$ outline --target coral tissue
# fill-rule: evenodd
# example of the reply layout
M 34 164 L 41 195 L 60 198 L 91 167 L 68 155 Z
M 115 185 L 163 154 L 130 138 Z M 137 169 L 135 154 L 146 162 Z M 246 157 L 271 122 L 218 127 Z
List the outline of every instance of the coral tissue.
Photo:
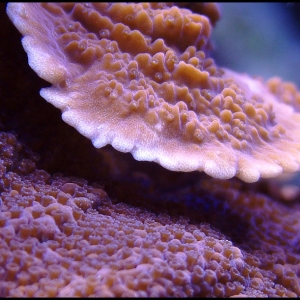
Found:
M 273 93 L 272 82 L 268 85 L 260 81 L 217 66 L 211 58 L 207 57 L 211 25 L 208 17 L 177 6 L 170 7 L 166 4 L 136 3 L 132 4 L 118 3 L 66 4 L 10 3 L 7 9 L 8 16 L 24 37 L 22 43 L 28 55 L 30 65 L 40 77 L 50 82 L 53 86 L 41 89 L 41 96 L 61 110 L 63 119 L 92 141 L 96 148 L 110 144 L 116 149 L 123 152 L 131 152 L 135 159 L 156 162 L 169 170 L 186 172 L 197 170 L 202 171 L 216 178 L 226 179 L 236 176 L 247 182 L 254 182 L 260 177 L 273 177 L 283 172 L 293 172 L 298 170 L 300 161 L 299 126 L 300 117 L 295 94 L 294 101 L 285 101 L 282 93 Z
M 123 203 L 112 203 L 105 191 L 96 185 L 89 185 L 86 180 L 64 177 L 60 174 L 52 175 L 35 167 L 35 155 L 20 143 L 13 134 L 0 132 L 0 186 L 1 190 L 0 231 L 0 297 L 206 297 L 228 297 L 233 296 L 264 297 L 295 297 L 300 295 L 299 265 L 300 219 L 299 204 L 291 208 L 258 193 L 242 191 L 241 182 L 219 180 L 211 178 L 201 181 L 200 186 L 194 188 L 194 195 L 185 201 L 180 212 L 188 210 L 191 219 L 153 212 Z M 210 206 L 208 202 L 212 203 L 209 216 L 210 223 L 217 217 L 223 225 L 222 232 L 228 223 L 231 238 L 207 223 L 199 222 L 199 217 Z M 201 199 L 202 195 L 212 195 L 206 203 Z M 165 200 L 160 203 L 159 211 L 169 201 Z M 197 222 L 192 220 L 193 214 L 197 216 Z M 177 207 L 176 202 L 172 201 L 171 205 Z M 238 242 L 232 243 L 233 236 Z
M 8 78 L 17 75 L 5 89 L 16 85 L 21 96 L 2 92 L 0 123 L 0 297 L 262 297 L 300 297 L 300 214 L 299 193 L 289 193 L 294 201 L 282 201 L 278 195 L 271 198 L 263 181 L 250 185 L 235 178 L 224 180 L 235 175 L 248 182 L 257 180 L 260 176 L 269 177 L 284 171 L 298 171 L 299 157 L 299 136 L 298 128 L 300 93 L 293 84 L 273 78 L 266 83 L 216 66 L 213 60 L 207 57 L 210 46 L 210 30 L 220 15 L 213 4 L 164 3 L 154 4 L 106 4 L 10 3 L 6 9 L 9 17 L 24 36 L 22 43 L 28 54 L 30 66 L 53 86 L 40 91 L 43 97 L 62 110 L 64 119 L 100 147 L 109 143 L 119 150 L 132 153 L 136 159 L 154 160 L 169 169 L 183 171 L 202 170 L 218 179 L 201 174 L 171 172 L 154 164 L 143 162 L 151 168 L 135 169 L 134 164 L 144 165 L 126 156 L 126 166 L 118 161 L 119 153 L 104 148 L 98 174 L 84 172 L 76 179 L 73 164 L 80 169 L 90 169 L 90 164 L 83 154 L 80 161 L 68 149 L 62 153 L 73 157 L 64 163 L 70 165 L 68 173 L 54 154 L 44 168 L 40 166 L 39 156 L 46 160 L 51 149 L 62 149 L 61 141 L 67 135 L 72 142 L 69 149 L 80 148 L 79 154 L 84 153 L 86 145 L 73 140 L 73 127 L 63 126 L 69 130 L 57 129 L 55 119 L 49 111 L 36 109 L 35 103 L 48 104 L 29 100 L 28 95 L 36 100 L 28 86 L 36 86 L 37 81 L 18 69 L 25 67 L 15 62 L 13 52 L 6 56 L 0 50 L 0 60 L 7 69 Z M 13 27 L 2 26 L 8 34 L 1 40 L 8 41 Z M 31 121 L 49 115 L 43 126 Z M 36 137 L 30 142 L 36 131 L 42 132 L 45 138 Z M 52 161 L 61 173 L 49 169 Z M 29 131 L 20 129 L 28 119 Z M 31 152 L 29 144 L 39 149 L 38 153 Z M 8 65 L 3 57 L 13 58 Z M 46 141 L 45 150 L 40 139 Z M 19 43 L 17 37 L 12 44 Z

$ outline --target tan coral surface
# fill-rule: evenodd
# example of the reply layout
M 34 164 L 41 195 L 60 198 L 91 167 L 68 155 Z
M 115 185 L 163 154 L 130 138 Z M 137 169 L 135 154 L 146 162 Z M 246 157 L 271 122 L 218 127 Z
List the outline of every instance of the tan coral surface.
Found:
M 300 116 L 297 105 L 286 101 L 280 101 L 261 81 L 217 67 L 212 59 L 207 56 L 211 26 L 220 17 L 214 6 L 191 7 L 208 15 L 202 15 L 185 8 L 165 4 L 131 3 L 100 3 L 68 4 L 9 3 L 7 10 L 8 15 L 23 36 L 22 43 L 28 55 L 30 65 L 40 77 L 52 83 L 52 87 L 40 90 L 43 98 L 62 110 L 62 119 L 74 127 L 82 134 L 90 139 L 97 148 L 110 144 L 116 149 L 123 152 L 131 152 L 135 159 L 156 162 L 169 170 L 186 172 L 197 170 L 202 171 L 216 178 L 226 179 L 236 176 L 247 182 L 254 182 L 260 177 L 273 177 L 283 172 L 293 172 L 299 169 L 300 158 L 299 127 Z
M 298 265 L 300 257 L 298 253 L 299 237 L 299 207 L 295 206 L 292 210 L 259 193 L 241 192 L 241 184 L 237 181 L 219 181 L 206 178 L 192 188 L 195 199 L 190 198 L 182 207 L 189 211 L 190 219 L 182 215 L 182 209 L 177 217 L 121 203 L 113 203 L 104 190 L 97 186 L 90 186 L 85 179 L 65 177 L 59 174 L 52 176 L 43 170 L 35 169 L 34 154 L 28 150 L 24 154 L 24 149 L 13 134 L 1 132 L 0 137 L 1 172 L 0 241 L 0 296 L 27 297 L 86 296 L 145 297 L 191 297 L 206 296 L 226 297 L 238 295 L 294 297 L 300 294 Z M 215 211 L 210 212 L 209 219 L 213 219 L 217 211 L 227 209 L 232 222 L 236 212 L 242 218 L 237 231 L 229 224 L 232 237 L 240 242 L 232 243 L 222 232 L 206 223 L 194 221 L 201 215 L 200 195 L 204 192 L 217 198 L 212 200 Z M 173 201 L 173 208 L 178 205 Z
M 196 172 L 185 173 L 168 171 L 157 164 L 135 161 L 129 153 L 117 152 L 110 145 L 97 150 L 89 141 L 61 120 L 60 113 L 55 107 L 40 99 L 37 91 L 47 84 L 28 67 L 27 58 L 20 44 L 20 35 L 6 16 L 5 7 L 1 2 L 0 11 L 1 38 L 3 42 L 0 54 L 0 93 L 1 97 L 0 128 L 0 296 L 31 296 L 35 297 L 64 295 L 105 296 L 139 296 L 248 297 L 299 297 L 300 262 L 299 251 L 299 193 L 294 195 L 289 201 L 274 190 L 275 181 L 270 185 L 265 181 L 249 184 L 233 179 L 224 181 L 211 178 L 202 173 Z M 275 78 L 267 87 L 282 101 L 297 108 L 297 89 L 291 84 L 283 83 Z

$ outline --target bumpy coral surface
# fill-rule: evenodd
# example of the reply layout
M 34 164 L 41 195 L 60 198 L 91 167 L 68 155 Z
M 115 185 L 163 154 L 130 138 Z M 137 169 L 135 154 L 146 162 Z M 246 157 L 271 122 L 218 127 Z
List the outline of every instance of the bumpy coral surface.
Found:
M 206 14 L 193 13 L 190 9 L 164 4 L 133 3 L 35 4 L 22 4 L 10 3 L 7 9 L 8 15 L 24 37 L 22 43 L 28 55 L 30 65 L 39 76 L 51 83 L 53 87 L 41 89 L 41 96 L 61 110 L 63 120 L 74 127 L 82 134 L 90 139 L 97 148 L 110 144 L 116 149 L 123 152 L 131 152 L 135 159 L 156 162 L 169 170 L 186 172 L 197 170 L 202 171 L 216 178 L 226 179 L 236 176 L 247 182 L 254 182 L 260 177 L 273 177 L 283 172 L 293 172 L 299 169 L 300 158 L 299 129 L 300 113 L 292 103 L 280 101 L 263 83 L 250 77 L 217 67 L 212 59 L 207 56 L 211 26 L 219 16 L 215 6 L 191 5 L 192 10 Z
M 27 58 L 19 42 L 20 36 L 6 16 L 4 6 L 0 3 L 0 26 L 6 30 L 0 31 L 1 40 L 5 41 L 0 52 L 1 79 L 0 146 L 0 296 L 151 296 L 234 297 L 239 296 L 262 297 L 291 297 L 300 296 L 299 285 L 299 213 L 299 194 L 294 194 L 289 201 L 282 201 L 279 193 L 273 193 L 270 197 L 269 186 L 264 180 L 254 184 L 245 184 L 237 179 L 224 181 L 211 178 L 200 172 L 183 173 L 168 171 L 157 164 L 136 161 L 128 154 L 119 152 L 108 146 L 96 150 L 88 140 L 62 121 L 58 110 L 38 96 L 38 90 L 46 84 L 28 67 Z M 297 108 L 298 94 L 296 87 L 274 78 L 268 83 L 267 88 L 281 102 Z M 211 18 L 218 18 L 214 10 L 206 14 Z
M 112 201 L 100 186 L 91 186 L 83 179 L 64 177 L 59 174 L 52 176 L 46 172 L 35 168 L 35 156 L 28 148 L 26 152 L 14 135 L 2 132 L 0 136 L 1 146 L 1 162 L 0 257 L 0 295 L 17 297 L 62 296 L 113 296 L 120 297 L 143 296 L 174 296 L 178 297 L 205 296 L 227 297 L 236 295 L 261 296 L 285 296 L 292 297 L 300 294 L 299 280 L 297 268 L 300 258 L 298 253 L 299 237 L 299 207 L 293 214 L 289 209 L 267 197 L 257 193 L 241 192 L 241 184 L 236 181 L 225 182 L 205 179 L 185 193 L 189 198 L 178 215 L 156 213 L 161 209 L 152 211 Z M 226 211 L 232 222 L 238 214 L 243 220 L 236 231 L 231 228 L 232 241 L 219 230 L 197 220 L 205 203 L 200 196 L 203 192 L 210 198 L 216 211 Z M 210 211 L 210 220 L 216 216 L 216 212 Z M 188 211 L 189 218 L 183 216 L 183 210 Z

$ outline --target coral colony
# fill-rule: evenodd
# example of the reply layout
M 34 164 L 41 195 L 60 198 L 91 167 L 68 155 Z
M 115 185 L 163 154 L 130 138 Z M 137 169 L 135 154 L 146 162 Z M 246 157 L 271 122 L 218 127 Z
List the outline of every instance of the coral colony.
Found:
M 0 295 L 16 297 L 108 296 L 115 297 L 220 297 L 241 296 L 264 297 L 294 297 L 300 295 L 299 277 L 300 207 L 296 202 L 289 204 L 264 192 L 256 181 L 298 171 L 300 160 L 299 102 L 300 94 L 295 86 L 275 78 L 265 82 L 218 66 L 209 55 L 211 31 L 220 14 L 216 4 L 152 3 L 8 3 L 7 15 L 23 36 L 22 41 L 31 68 L 52 86 L 42 89 L 39 95 L 62 111 L 62 119 L 91 141 L 106 159 L 105 163 L 120 177 L 105 188 L 98 184 L 91 184 L 85 179 L 59 173 L 53 174 L 36 167 L 39 158 L 11 132 L 0 132 L 0 185 L 1 191 L 0 230 Z M 154 187 L 156 177 L 145 171 L 136 172 L 129 166 L 130 178 L 122 177 L 122 169 L 116 157 L 112 158 L 101 148 L 109 145 L 121 152 L 130 152 L 138 164 L 149 162 L 159 170 L 160 189 Z M 109 196 L 115 192 L 116 200 Z

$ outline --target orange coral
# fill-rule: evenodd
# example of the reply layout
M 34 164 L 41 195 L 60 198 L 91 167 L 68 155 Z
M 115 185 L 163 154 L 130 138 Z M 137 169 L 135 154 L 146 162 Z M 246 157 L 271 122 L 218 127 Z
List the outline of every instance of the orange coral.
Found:
M 37 98 L 33 89 L 38 83 L 38 78 L 31 77 L 26 59 L 19 61 L 23 54 L 18 47 L 18 38 L 15 34 L 15 46 L 8 50 L 8 60 L 3 50 L 0 54 L 1 65 L 6 67 L 8 77 L 14 79 L 1 86 L 2 102 L 0 120 L 7 123 L 0 125 L 5 130 L 15 129 L 20 135 L 20 139 L 12 134 L 0 132 L 0 190 L 1 194 L 0 217 L 0 296 L 54 296 L 61 295 L 94 296 L 217 296 L 292 297 L 299 296 L 299 204 L 297 200 L 287 203 L 281 203 L 277 196 L 272 198 L 262 193 L 266 188 L 265 183 L 247 185 L 235 180 L 224 181 L 207 178 L 204 174 L 168 172 L 157 165 L 145 162 L 136 163 L 123 153 L 115 153 L 108 159 L 110 148 L 105 148 L 104 159 L 96 162 L 99 173 L 92 173 L 95 163 L 87 164 L 88 143 L 70 127 L 64 126 L 53 108 Z M 21 137 L 37 149 L 48 171 L 54 172 L 50 161 L 55 160 L 56 170 L 63 172 L 67 163 L 69 174 L 89 174 L 90 180 L 104 180 L 105 185 L 90 184 L 82 178 L 64 177 L 59 174 L 53 175 L 34 167 L 39 158 L 20 142 Z M 268 88 L 283 102 L 286 98 L 283 88 L 274 92 L 271 84 Z M 11 41 L 13 30 L 7 22 L 5 26 L 8 38 L 2 40 Z M 126 166 L 115 158 L 118 154 L 125 156 Z M 297 99 L 296 88 L 287 99 Z M 19 53 L 17 64 L 13 58 L 14 52 Z M 57 160 L 57 151 L 62 153 L 62 160 Z M 109 177 L 112 173 L 119 176 L 116 180 Z M 136 165 L 145 167 L 135 172 Z M 122 173 L 127 166 L 129 174 Z M 73 154 L 80 148 L 77 158 Z M 229 118 L 225 111 L 222 117 Z M 289 105 L 296 106 L 294 100 Z M 126 200 L 127 204 L 119 203 Z
M 173 296 L 179 297 L 204 296 L 227 297 L 237 295 L 260 296 L 285 296 L 292 297 L 300 294 L 299 279 L 296 272 L 300 257 L 297 250 L 298 238 L 295 234 L 299 226 L 299 208 L 293 214 L 281 204 L 273 201 L 267 197 L 253 192 L 241 192 L 241 183 L 234 181 L 223 182 L 212 179 L 204 179 L 194 185 L 184 194 L 191 195 L 185 205 L 189 218 L 157 213 L 161 208 L 154 212 L 122 203 L 113 203 L 102 188 L 88 185 L 85 180 L 65 177 L 58 175 L 50 176 L 46 171 L 35 169 L 25 174 L 10 171 L 22 160 L 22 146 L 12 134 L 0 133 L 1 145 L 10 145 L 10 164 L 2 165 L 5 170 L 1 177 L 0 248 L 0 295 L 17 297 L 64 296 L 146 296 L 150 297 Z M 217 197 L 210 199 L 211 204 L 219 208 L 209 214 L 210 220 L 214 219 L 220 210 L 227 210 L 231 220 L 229 236 L 225 236 L 218 229 L 214 229 L 206 223 L 199 222 L 202 208 L 200 204 L 208 205 L 198 197 L 202 194 Z M 238 230 L 234 231 L 232 227 L 232 219 L 238 216 L 242 217 Z M 7 156 L 8 151 L 3 147 L 1 158 Z M 30 165 L 34 167 L 34 161 Z
M 122 3 L 110 4 L 8 4 L 7 12 L 14 24 L 24 36 L 22 43 L 29 57 L 29 64 L 40 76 L 53 84 L 51 88 L 42 89 L 41 94 L 45 99 L 63 111 L 61 118 L 91 140 L 96 148 L 110 144 L 119 151 L 132 153 L 135 159 L 157 162 L 167 169 L 177 171 L 202 171 L 214 177 L 224 179 L 236 176 L 247 182 L 254 182 L 260 177 L 273 177 L 283 172 L 293 172 L 299 170 L 300 154 L 299 136 L 297 126 L 300 116 L 290 104 L 282 103 L 259 81 L 216 66 L 213 59 L 205 57 L 211 29 L 210 20 L 204 15 L 193 13 L 189 10 L 163 4 L 126 4 Z M 206 11 L 212 21 L 219 17 L 215 7 L 209 8 L 201 6 L 195 10 Z
M 299 111 L 300 107 L 300 93 L 297 89 L 296 85 L 294 83 L 290 82 L 283 82 L 279 77 L 275 77 L 270 79 L 267 81 L 267 86 L 271 93 L 275 95 L 283 102 L 288 104 L 292 106 Z

